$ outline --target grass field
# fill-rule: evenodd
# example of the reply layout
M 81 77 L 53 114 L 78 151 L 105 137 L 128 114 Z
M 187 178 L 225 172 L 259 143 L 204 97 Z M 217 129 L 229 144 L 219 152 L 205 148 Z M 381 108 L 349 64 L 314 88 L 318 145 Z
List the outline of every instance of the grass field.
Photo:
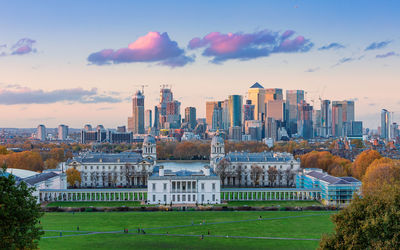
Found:
M 277 212 L 115 212 L 103 213 L 99 212 L 85 213 L 46 213 L 41 221 L 44 230 L 56 230 L 46 232 L 39 245 L 40 249 L 154 249 L 167 248 L 190 249 L 241 249 L 245 248 L 260 249 L 315 249 L 318 245 L 318 241 L 322 233 L 332 232 L 333 226 L 329 218 L 332 212 L 282 212 Z M 137 234 L 138 227 L 143 228 L 147 234 Z M 129 234 L 122 233 L 124 228 L 129 228 Z M 204 239 L 200 240 L 200 235 L 205 235 Z M 63 237 L 59 237 L 61 229 Z M 79 232 L 76 230 L 79 225 Z
M 275 206 L 286 207 L 304 207 L 316 205 L 314 206 L 319 206 L 323 205 L 320 202 L 316 201 L 229 201 L 228 204 L 219 204 L 219 206 L 246 206 L 269 207 Z

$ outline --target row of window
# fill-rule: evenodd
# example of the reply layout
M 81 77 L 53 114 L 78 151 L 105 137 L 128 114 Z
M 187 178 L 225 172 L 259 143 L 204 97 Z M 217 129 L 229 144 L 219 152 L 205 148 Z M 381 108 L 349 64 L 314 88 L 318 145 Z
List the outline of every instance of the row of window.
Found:
M 172 202 L 186 202 L 186 200 L 189 202 L 195 202 L 196 200 L 196 195 L 188 195 L 182 194 L 184 195 L 172 195 Z M 205 202 L 205 196 L 203 193 L 201 196 L 201 202 Z M 163 195 L 163 202 L 167 202 L 167 195 Z M 156 199 L 156 195 L 153 195 L 152 197 L 152 201 L 155 202 L 157 202 Z M 212 201 L 215 202 L 216 198 L 215 194 L 213 194 L 212 197 Z M 162 202 L 159 200 L 158 200 L 158 202 Z
M 86 166 L 85 164 L 84 169 L 85 170 L 89 170 L 87 169 L 94 170 L 92 169 L 100 170 L 98 169 L 107 170 L 105 169 L 111 170 L 111 169 L 115 170 L 119 169 L 120 170 L 124 170 L 125 168 L 125 166 Z M 140 170 L 144 167 L 146 168 L 150 166 L 145 165 L 141 165 L 139 166 L 131 166 L 132 169 L 140 169 Z
M 173 191 L 178 190 L 185 192 L 187 190 L 196 190 L 196 182 L 194 181 L 181 181 L 183 182 L 177 181 L 173 181 L 172 184 L 172 189 Z M 155 191 L 157 190 L 157 183 L 152 183 L 152 190 Z M 201 187 L 201 191 L 205 189 L 205 183 L 200 183 Z M 163 183 L 163 190 L 166 191 L 167 189 L 167 183 Z M 212 190 L 215 190 L 216 188 L 216 183 L 212 183 Z

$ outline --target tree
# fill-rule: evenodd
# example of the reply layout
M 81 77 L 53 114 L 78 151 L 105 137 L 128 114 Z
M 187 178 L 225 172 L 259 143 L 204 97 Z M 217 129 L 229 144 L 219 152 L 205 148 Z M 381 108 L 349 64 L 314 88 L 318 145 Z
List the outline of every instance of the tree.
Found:
M 260 177 L 261 177 L 263 173 L 263 170 L 260 166 L 254 165 L 251 166 L 250 176 L 253 182 L 254 187 L 255 186 L 259 186 L 260 182 Z
M 236 168 L 235 170 L 236 176 L 238 180 L 238 183 L 239 187 L 240 187 L 242 183 L 242 179 L 244 174 L 244 170 L 242 164 L 239 163 Z
M 362 189 L 364 195 L 370 193 L 379 192 L 384 185 L 400 185 L 400 161 L 394 160 L 386 158 L 375 159 L 367 169 L 366 173 L 363 178 L 363 182 Z
M 55 169 L 57 166 L 59 162 L 56 159 L 50 158 L 48 159 L 44 162 L 45 169 Z
M 365 195 L 363 198 L 355 197 L 350 205 L 338 213 L 333 215 L 332 219 L 335 225 L 334 232 L 323 236 L 320 242 L 320 249 L 400 249 L 400 194 L 400 186 L 396 185 L 390 186 L 385 184 L 381 191 Z
M 1 155 L 5 155 L 9 153 L 8 152 L 7 147 L 3 146 L 0 146 L 0 153 Z
M 224 158 L 223 159 L 219 161 L 216 167 L 216 172 L 219 176 L 221 180 L 221 184 L 223 187 L 225 183 L 225 179 L 227 175 L 227 171 L 230 164 L 228 160 Z
M 77 170 L 75 168 L 71 168 L 67 170 L 66 169 L 67 181 L 70 186 L 75 186 L 77 184 L 79 185 L 81 182 L 81 173 Z
M 278 172 L 276 168 L 274 167 L 269 167 L 268 171 L 267 169 L 268 176 L 268 180 L 270 184 L 270 186 L 274 187 L 275 183 L 277 176 Z
M 38 223 L 40 218 L 43 214 L 40 210 L 40 206 L 37 202 L 37 200 L 32 194 L 35 188 L 29 188 L 23 180 L 17 185 L 15 179 L 12 174 L 5 176 L 6 168 L 4 164 L 2 171 L 0 169 L 0 249 L 37 249 L 40 237 L 43 233 Z
M 366 150 L 359 154 L 355 160 L 352 167 L 352 173 L 354 177 L 359 179 L 361 180 L 365 173 L 368 167 L 373 161 L 382 157 L 377 151 L 373 150 Z

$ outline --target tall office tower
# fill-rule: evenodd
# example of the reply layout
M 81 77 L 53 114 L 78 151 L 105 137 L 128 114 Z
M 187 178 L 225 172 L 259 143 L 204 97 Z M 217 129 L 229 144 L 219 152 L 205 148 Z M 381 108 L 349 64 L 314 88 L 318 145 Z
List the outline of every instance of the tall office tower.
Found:
M 185 109 L 185 119 L 184 119 L 186 123 L 188 123 L 190 128 L 193 129 L 194 129 L 197 123 L 196 118 L 196 108 L 194 107 L 188 107 L 186 108 Z
M 297 121 L 299 120 L 298 113 L 298 104 L 300 104 L 302 100 L 303 102 L 304 100 L 304 90 L 287 90 L 286 93 L 286 98 L 287 120 L 287 124 L 288 132 L 289 134 L 293 134 L 297 133 Z
M 255 106 L 253 105 L 251 100 L 246 100 L 246 104 L 243 105 L 243 122 L 250 120 L 255 120 L 254 117 L 254 112 Z
M 245 124 L 245 133 L 246 135 L 250 135 L 251 139 L 251 140 L 260 141 L 262 138 L 262 130 L 263 126 L 262 125 L 262 121 L 254 120 L 246 120 L 244 126 Z
M 172 129 L 176 129 L 180 128 L 181 124 L 181 119 L 180 108 L 181 104 L 179 101 L 175 100 L 172 101 L 167 103 L 167 108 L 166 113 L 167 117 L 166 122 L 164 125 L 164 128 Z
M 219 106 L 215 106 L 214 109 L 212 119 L 212 130 L 217 130 L 224 129 L 223 124 L 223 108 Z
M 271 117 L 267 117 L 265 121 L 265 138 L 272 138 L 275 142 L 277 139 L 278 129 L 276 120 L 275 119 Z
M 223 101 L 221 105 L 222 109 L 222 126 L 224 130 L 228 131 L 229 127 L 231 126 L 230 121 L 230 117 L 229 100 L 227 99 L 224 101 Z
M 155 106 L 154 109 L 154 122 L 153 127 L 156 129 L 158 129 L 160 126 L 159 114 L 159 110 L 157 106 Z
M 129 132 L 133 132 L 135 134 L 144 134 L 144 98 L 145 98 L 141 91 L 137 91 L 135 95 L 132 98 L 132 116 L 128 118 L 128 130 Z
M 152 110 L 150 109 L 149 109 L 145 110 L 144 126 L 145 128 L 146 134 L 147 132 L 152 126 Z
M 38 125 L 36 135 L 36 139 L 39 139 L 41 141 L 45 141 L 47 136 L 46 129 L 47 128 L 43 125 Z
M 232 140 L 237 141 L 241 141 L 242 139 L 242 130 L 241 126 L 232 126 L 230 127 L 229 128 L 229 139 Z
M 241 127 L 242 125 L 242 96 L 240 95 L 231 95 L 228 97 L 229 103 L 229 107 L 230 123 L 230 127 Z
M 58 140 L 66 140 L 68 136 L 68 126 L 62 124 L 58 126 Z
M 180 128 L 181 123 L 180 106 L 181 103 L 178 101 L 173 99 L 173 95 L 171 89 L 167 86 L 169 85 L 163 85 L 161 86 L 160 95 L 160 102 L 158 106 L 157 107 L 158 111 L 159 127 L 161 129 L 169 129 Z
M 397 141 L 399 136 L 399 127 L 397 123 L 395 122 L 391 124 L 390 127 L 390 132 L 391 138 Z
M 338 101 L 333 101 L 332 104 L 332 135 L 336 137 L 340 137 L 343 136 L 343 106 L 342 102 Z
M 299 116 L 298 125 L 298 131 L 301 136 L 305 139 L 309 139 L 313 138 L 313 120 L 312 116 L 313 112 L 313 106 L 307 103 L 303 100 L 298 105 L 298 109 L 299 113 L 298 118 Z
M 313 121 L 313 136 L 316 137 L 321 137 L 322 135 L 322 131 L 321 120 L 322 122 L 321 114 L 321 110 L 313 110 L 313 117 L 312 115 Z
M 266 118 L 273 118 L 278 121 L 284 121 L 285 103 L 284 104 L 283 100 L 270 100 L 265 104 L 265 108 Z
M 96 127 L 97 137 L 97 142 L 103 142 L 107 140 L 107 131 L 104 127 L 103 125 L 99 125 Z
M 248 99 L 251 100 L 251 101 L 254 106 L 254 119 L 257 120 L 261 120 L 261 122 L 264 118 L 265 112 L 265 90 L 263 86 L 261 86 L 257 81 L 256 83 L 252 85 L 248 91 Z
M 86 124 L 84 127 L 84 130 L 87 131 L 92 131 L 92 126 L 90 124 Z
M 362 121 L 352 121 L 351 124 L 351 128 L 348 135 L 347 136 L 355 138 L 359 138 L 362 139 L 363 133 L 363 125 Z
M 321 100 L 321 125 L 322 129 L 321 134 L 322 137 L 328 137 L 332 135 L 332 119 L 331 102 L 330 100 Z
M 212 126 L 212 122 L 214 109 L 218 104 L 218 102 L 216 101 L 207 101 L 206 104 L 206 123 L 208 128 L 210 129 Z
M 380 135 L 381 139 L 389 140 L 391 139 L 390 132 L 391 116 L 389 111 L 385 109 L 382 109 L 381 114 L 381 131 Z
M 283 90 L 279 88 L 268 88 L 270 89 L 265 89 L 265 103 L 272 100 L 283 100 Z

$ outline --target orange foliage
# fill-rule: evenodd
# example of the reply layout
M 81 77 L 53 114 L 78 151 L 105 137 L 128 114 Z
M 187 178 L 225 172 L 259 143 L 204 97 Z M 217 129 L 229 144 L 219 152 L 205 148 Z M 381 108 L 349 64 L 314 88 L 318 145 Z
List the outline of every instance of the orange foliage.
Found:
M 319 152 L 317 151 L 313 151 L 304 155 L 300 156 L 302 168 L 318 168 L 323 170 L 329 174 L 336 176 L 346 176 L 350 175 L 351 161 L 337 156 L 333 156 L 330 152 L 326 151 Z
M 382 157 L 377 151 L 373 150 L 366 150 L 359 154 L 355 160 L 352 167 L 352 173 L 354 177 L 359 179 L 360 180 L 362 179 L 366 172 L 368 167 L 374 160 L 379 159 Z
M 25 152 L 12 153 L 5 155 L 0 155 L 0 162 L 4 162 L 6 163 L 8 168 L 12 168 L 29 170 L 34 171 L 42 171 L 44 166 L 44 164 L 42 158 L 38 152 L 27 151 L 23 151 Z
M 396 184 L 399 185 L 400 183 L 400 161 L 394 160 L 387 158 L 382 158 L 374 160 L 369 166 L 363 178 L 363 184 L 362 186 L 363 194 L 373 193 L 378 191 L 387 184 L 392 185 Z

